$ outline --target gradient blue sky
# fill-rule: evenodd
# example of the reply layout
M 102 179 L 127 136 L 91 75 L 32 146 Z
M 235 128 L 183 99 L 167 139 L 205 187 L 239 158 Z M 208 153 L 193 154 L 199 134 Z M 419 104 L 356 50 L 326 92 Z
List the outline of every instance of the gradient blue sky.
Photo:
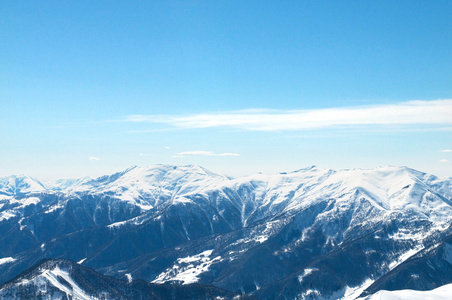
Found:
M 200 164 L 214 171 L 236 176 L 258 172 L 271 173 L 294 170 L 312 165 L 324 168 L 369 168 L 386 165 L 404 165 L 440 176 L 452 176 L 452 104 L 452 64 L 452 1 L 229 1 L 1 1 L 0 7 L 0 177 L 23 173 L 47 180 L 63 177 L 96 176 L 121 170 L 133 165 L 142 166 L 159 163 L 182 165 Z

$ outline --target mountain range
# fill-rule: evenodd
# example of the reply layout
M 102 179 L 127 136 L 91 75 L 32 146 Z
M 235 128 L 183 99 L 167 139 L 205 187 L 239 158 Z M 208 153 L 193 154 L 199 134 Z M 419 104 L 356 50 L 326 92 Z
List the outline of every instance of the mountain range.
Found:
M 405 167 L 383 167 L 367 170 L 334 170 L 311 167 L 292 172 L 271 175 L 259 174 L 235 178 L 214 173 L 199 166 L 154 165 L 147 167 L 133 167 L 118 173 L 97 178 L 64 179 L 46 183 L 25 175 L 0 178 L 0 296 L 7 299 L 29 294 L 30 298 L 123 299 L 173 299 L 222 298 L 247 297 L 258 299 L 354 299 L 390 295 L 383 290 L 431 290 L 452 283 L 452 178 L 440 178 Z

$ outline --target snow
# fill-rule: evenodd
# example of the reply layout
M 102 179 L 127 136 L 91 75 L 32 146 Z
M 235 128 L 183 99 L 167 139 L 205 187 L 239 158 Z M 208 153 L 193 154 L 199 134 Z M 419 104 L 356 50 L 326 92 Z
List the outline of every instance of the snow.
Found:
M 60 290 L 73 298 L 83 300 L 90 300 L 93 298 L 86 294 L 85 294 L 83 290 L 76 284 L 70 276 L 68 272 L 64 270 L 62 270 L 58 267 L 51 271 L 47 270 L 41 275 L 50 281 L 51 284 Z M 58 279 L 58 275 L 69 283 L 70 287 L 61 283 Z
M 85 258 L 79 261 L 78 260 L 78 264 L 83 264 L 83 262 L 88 258 Z
M 12 199 L 8 202 L 11 204 L 19 204 L 19 206 L 14 208 L 22 208 L 30 205 L 34 205 L 38 204 L 41 200 L 39 198 L 35 197 L 26 197 L 19 200 L 13 199 Z
M 318 290 L 312 289 L 310 289 L 304 292 L 299 295 L 294 299 L 319 299 L 321 295 L 321 294 Z
M 177 259 L 177 262 L 170 268 L 158 275 L 156 279 L 151 282 L 156 283 L 164 283 L 170 281 L 178 281 L 183 283 L 181 284 L 189 284 L 198 282 L 200 278 L 198 276 L 203 273 L 208 271 L 210 266 L 216 261 L 220 261 L 221 257 L 216 257 L 211 260 L 210 256 L 214 250 L 207 250 L 203 252 L 196 255 Z
M 4 195 L 0 194 L 0 203 L 5 201 L 9 201 L 13 199 L 14 199 L 14 197 L 9 195 Z M 1 205 L 0 207 L 1 209 Z
M 261 243 L 265 242 L 275 231 L 277 228 L 281 227 L 281 225 L 279 221 L 270 221 L 265 224 L 265 229 L 261 231 L 260 230 L 261 234 L 255 237 L 255 241 Z
M 132 283 L 133 279 L 130 273 L 126 273 L 125 276 L 127 277 L 128 283 Z
M 178 197 L 174 199 L 173 198 L 173 202 L 174 204 L 179 203 L 192 203 L 194 202 L 190 199 L 185 197 Z
M 42 183 L 38 180 L 32 177 L 24 175 L 13 175 L 5 178 L 0 178 L 0 192 L 7 195 L 13 195 L 29 193 L 37 193 L 46 191 L 47 187 Z
M 38 275 L 28 280 L 24 280 L 18 283 L 20 285 L 28 285 L 32 284 L 36 286 L 40 289 L 45 291 L 48 284 L 52 285 L 66 295 L 69 299 L 88 300 L 92 300 L 93 298 L 85 293 L 75 282 L 71 277 L 68 271 L 61 269 L 57 266 L 52 270 L 45 269 Z M 67 283 L 63 284 L 59 278 L 63 278 Z
M 5 264 L 12 263 L 16 261 L 17 260 L 12 257 L 6 257 L 4 258 L 0 258 L 0 265 Z
M 306 268 L 305 270 L 304 268 L 303 274 L 299 275 L 298 277 L 298 281 L 301 283 L 305 277 L 306 277 L 315 271 L 319 271 L 318 270 L 317 268 Z
M 374 283 L 374 280 L 368 278 L 360 285 L 355 287 L 351 287 L 347 286 L 345 289 L 343 297 L 340 298 L 340 300 L 351 300 L 355 299 L 365 290 L 372 284 Z
M 30 205 L 34 205 L 38 204 L 41 200 L 39 198 L 35 197 L 27 197 L 19 199 L 9 198 L 6 200 L 9 205 L 15 206 L 11 209 L 9 209 L 2 212 L 0 212 L 0 222 L 17 216 L 20 215 L 21 210 L 26 207 Z
M 405 167 L 383 167 L 367 170 L 358 169 L 337 171 L 312 167 L 289 173 L 270 175 L 258 174 L 231 179 L 225 176 L 213 173 L 198 166 L 187 166 L 154 165 L 147 167 L 133 167 L 115 174 L 94 179 L 88 178 L 58 180 L 47 187 L 35 181 L 30 182 L 47 191 L 59 191 L 75 195 L 82 193 L 108 195 L 138 207 L 144 212 L 151 210 L 162 203 L 171 200 L 173 204 L 193 204 L 194 195 L 210 198 L 212 194 L 219 191 L 222 198 L 229 197 L 222 192 L 228 188 L 239 192 L 239 201 L 233 203 L 241 212 L 243 227 L 248 225 L 250 216 L 257 216 L 261 219 L 285 212 L 294 213 L 327 199 L 336 199 L 338 209 L 344 210 L 349 207 L 351 198 L 366 199 L 378 210 L 390 212 L 412 210 L 437 223 L 446 223 L 452 212 L 452 207 L 435 194 L 435 190 L 452 198 L 452 183 Z M 6 220 L 16 215 L 17 208 L 10 211 L 0 213 L 0 220 Z M 24 206 L 38 203 L 39 199 L 32 196 L 20 205 Z M 63 208 L 62 204 L 46 207 L 45 214 Z M 256 240 L 262 243 L 267 237 L 262 236 Z M 12 203 L 19 200 L 6 200 Z M 325 214 L 325 218 L 331 217 Z M 210 203 L 216 205 L 221 203 Z
M 425 236 L 425 232 L 421 231 L 417 232 L 413 232 L 412 229 L 406 228 L 399 228 L 398 231 L 392 234 L 388 235 L 388 237 L 394 240 L 418 240 L 422 239 L 423 236 Z
M 182 198 L 187 194 L 201 194 L 210 186 L 217 186 L 229 180 L 226 176 L 215 174 L 198 166 L 183 166 L 179 167 L 167 165 L 153 165 L 148 167 L 133 167 L 121 172 L 108 176 L 104 176 L 94 180 L 88 181 L 83 184 L 68 187 L 67 191 L 75 193 L 81 193 L 87 191 L 94 194 L 105 194 L 112 195 L 118 199 L 139 207 L 143 211 L 148 211 L 165 201 L 172 199 L 177 202 L 185 202 L 190 200 Z
M 266 241 L 269 237 L 267 236 L 260 236 L 256 237 L 255 241 L 259 243 L 262 243 Z
M 430 300 L 450 300 L 452 293 L 452 284 L 448 284 L 435 289 L 434 290 L 426 291 L 405 290 L 389 291 L 383 290 L 371 295 L 364 298 L 357 298 L 363 300 Z
M 128 220 L 116 222 L 109 225 L 106 227 L 112 229 L 119 228 L 128 224 L 132 225 L 137 226 L 142 224 L 149 219 L 149 217 L 145 215 L 140 215 L 136 217 Z M 156 220 L 160 219 L 162 217 L 157 217 Z
M 80 178 L 67 178 L 59 179 L 55 181 L 51 182 L 48 182 L 47 185 L 48 186 L 53 190 L 57 190 L 57 191 L 70 189 L 71 188 L 75 188 L 83 185 L 88 183 L 93 180 L 92 178 L 88 177 L 82 177 Z
M 185 258 L 182 258 L 178 259 L 178 262 L 181 263 L 189 263 L 194 262 L 201 261 L 204 259 L 202 258 L 208 257 L 212 254 L 213 250 L 207 250 L 194 256 L 189 256 Z
M 109 225 L 106 227 L 111 228 L 119 227 L 123 226 L 129 222 L 130 221 L 119 221 L 121 222 L 116 222 Z
M 0 221 L 2 221 L 7 220 L 16 216 L 15 212 L 11 210 L 6 210 L 8 211 L 1 212 L 0 215 Z
M 64 208 L 64 205 L 60 204 L 52 206 L 47 210 L 43 212 L 47 214 L 50 213 L 51 213 L 60 209 Z
M 312 225 L 323 229 L 329 245 L 339 245 L 350 228 L 356 227 L 365 229 L 373 224 L 385 221 L 396 215 L 408 220 L 419 220 L 430 222 L 421 230 L 414 230 L 409 223 L 396 228 L 389 238 L 399 242 L 413 241 L 413 249 L 401 254 L 388 267 L 392 269 L 422 249 L 422 240 L 433 232 L 446 230 L 452 213 L 452 180 L 439 178 L 404 167 L 382 167 L 369 170 L 354 169 L 337 171 L 312 167 L 293 172 L 273 175 L 258 174 L 234 179 L 208 171 L 198 166 L 183 166 L 155 165 L 148 167 L 134 167 L 115 174 L 94 179 L 88 178 L 61 180 L 46 186 L 26 176 L 0 179 L 0 191 L 12 196 L 19 192 L 40 191 L 77 197 L 82 200 L 82 195 L 91 194 L 97 196 L 114 198 L 116 202 L 123 201 L 140 208 L 142 212 L 151 211 L 145 216 L 140 216 L 108 225 L 110 229 L 117 230 L 122 226 L 137 226 L 153 218 L 166 220 L 165 212 L 159 211 L 159 206 L 163 203 L 176 206 L 183 213 L 190 205 L 207 212 L 216 211 L 226 222 L 231 209 L 238 213 L 239 219 L 233 230 L 240 226 L 246 227 L 250 234 L 232 242 L 229 246 L 241 244 L 240 251 L 230 251 L 231 260 L 258 243 L 264 243 L 286 225 L 274 220 L 280 216 L 294 215 L 305 209 L 316 208 L 312 213 L 316 217 L 313 224 L 303 220 L 296 221 L 301 233 L 278 250 L 289 252 L 311 234 Z M 179 281 L 186 284 L 200 281 L 202 273 L 207 272 L 215 262 L 220 261 L 220 257 L 211 258 L 213 250 L 206 251 L 179 259 L 153 280 L 157 283 Z M 0 208 L 7 207 L 0 214 L 0 221 L 22 216 L 25 223 L 31 224 L 24 214 L 24 207 L 38 204 L 41 199 L 35 195 L 29 197 L 1 196 Z M 355 297 L 373 281 L 369 279 L 358 287 L 346 287 L 342 292 L 344 297 Z M 51 205 L 44 205 L 41 212 L 48 213 L 64 208 L 64 201 Z M 301 282 L 316 269 L 306 269 L 297 278 Z M 452 263 L 452 246 L 446 245 L 446 259 Z M 332 221 L 336 220 L 346 214 L 343 219 L 349 221 L 339 225 Z M 219 221 L 218 215 L 209 215 L 213 221 Z M 307 294 L 314 295 L 319 291 L 312 290 Z M 328 205 L 328 209 L 320 208 L 323 204 Z M 187 238 L 190 232 L 184 226 Z M 162 231 L 165 225 L 161 221 Z
M 447 195 L 451 194 L 452 189 L 450 185 L 433 177 L 426 180 L 425 174 L 403 167 L 384 167 L 368 170 L 359 169 L 335 171 L 327 169 L 323 170 L 314 167 L 313 167 L 286 174 L 268 175 L 258 174 L 239 178 L 231 180 L 227 186 L 232 187 L 236 190 L 243 189 L 253 189 L 252 194 L 241 195 L 244 202 L 242 206 L 252 206 L 256 208 L 246 215 L 242 213 L 243 224 L 247 225 L 247 218 L 259 209 L 263 218 L 270 215 L 276 215 L 283 212 L 295 212 L 309 207 L 327 199 L 336 199 L 342 210 L 350 206 L 350 199 L 354 197 L 358 200 L 363 198 L 370 202 L 376 208 L 383 212 L 406 211 L 410 209 L 426 215 L 434 221 L 445 223 L 452 212 L 452 208 L 440 198 L 431 193 L 427 183 L 434 182 L 442 192 Z
M 394 261 L 389 265 L 389 269 L 391 270 L 405 261 L 409 258 L 423 249 L 423 246 L 418 246 L 418 247 L 411 249 L 408 251 L 399 256 L 399 258 Z

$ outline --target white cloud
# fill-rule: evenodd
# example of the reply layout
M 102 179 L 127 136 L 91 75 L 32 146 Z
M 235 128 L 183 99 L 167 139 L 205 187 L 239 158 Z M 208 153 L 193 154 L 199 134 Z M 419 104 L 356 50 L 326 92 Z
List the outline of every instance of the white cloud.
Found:
M 443 149 L 445 150 L 440 150 L 440 152 L 447 153 L 451 153 L 452 151 L 451 149 Z
M 446 159 L 443 159 L 439 161 L 442 163 L 447 163 L 450 161 Z
M 96 161 L 100 160 L 100 158 L 96 157 L 89 157 L 89 160 Z
M 238 156 L 241 154 L 233 153 L 215 153 L 211 151 L 187 151 L 185 152 L 181 152 L 174 156 L 172 157 L 176 157 L 195 156 Z
M 153 154 L 147 153 L 140 153 L 139 156 L 150 156 Z
M 181 129 L 200 128 L 213 128 L 217 127 L 259 131 L 306 130 L 334 127 L 368 125 L 424 125 L 435 126 L 452 124 L 452 100 L 422 101 L 413 101 L 384 105 L 348 107 L 307 110 L 246 110 L 227 112 L 210 113 L 187 115 L 135 115 L 127 116 L 123 121 L 167 124 Z

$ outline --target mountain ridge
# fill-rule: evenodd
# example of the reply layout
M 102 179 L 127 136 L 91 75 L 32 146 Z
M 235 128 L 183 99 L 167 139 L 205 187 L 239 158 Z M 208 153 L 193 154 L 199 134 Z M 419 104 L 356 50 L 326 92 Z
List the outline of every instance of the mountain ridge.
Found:
M 140 280 L 134 280 L 130 277 L 125 281 L 102 275 L 89 268 L 81 266 L 73 261 L 60 259 L 59 260 L 45 259 L 19 275 L 13 279 L 0 286 L 0 295 L 2 299 L 32 298 L 49 297 L 52 299 L 69 298 L 88 300 L 95 299 L 198 299 L 255 299 L 251 297 L 236 294 L 210 286 L 205 286 L 194 284 L 184 286 L 146 283 Z
M 301 297 L 305 299 L 319 297 L 346 296 L 352 289 L 367 288 L 406 262 L 416 253 L 429 247 L 433 241 L 444 240 L 444 247 L 448 247 L 447 233 L 452 219 L 452 180 L 438 177 L 405 167 L 381 167 L 367 170 L 363 169 L 343 170 L 320 169 L 314 166 L 287 173 L 272 174 L 258 174 L 234 178 L 214 173 L 198 166 L 153 165 L 149 167 L 134 167 L 95 179 L 85 179 L 63 182 L 42 192 L 18 195 L 1 195 L 0 204 L 0 243 L 11 246 L 0 248 L 0 256 L 6 260 L 0 264 L 0 283 L 46 258 L 65 259 L 79 261 L 105 275 L 126 279 L 126 274 L 151 282 L 166 283 L 195 282 L 215 286 L 232 292 L 250 294 L 262 299 Z M 403 287 L 403 280 L 397 277 L 395 288 Z M 383 289 L 387 286 L 381 280 L 377 283 Z M 78 245 L 71 248 L 63 245 Z M 423 286 L 433 287 L 426 282 Z

